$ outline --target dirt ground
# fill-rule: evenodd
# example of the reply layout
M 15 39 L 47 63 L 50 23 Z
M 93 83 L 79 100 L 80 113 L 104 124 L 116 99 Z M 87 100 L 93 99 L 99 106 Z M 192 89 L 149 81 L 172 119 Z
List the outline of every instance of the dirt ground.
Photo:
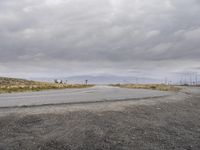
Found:
M 0 109 L 0 150 L 200 150 L 200 90 L 196 92 L 191 94 L 191 91 L 185 93 L 179 93 L 172 96 L 162 98 L 136 101 L 114 102 L 106 103 L 71 105 L 34 107 L 20 108 L 8 108 Z

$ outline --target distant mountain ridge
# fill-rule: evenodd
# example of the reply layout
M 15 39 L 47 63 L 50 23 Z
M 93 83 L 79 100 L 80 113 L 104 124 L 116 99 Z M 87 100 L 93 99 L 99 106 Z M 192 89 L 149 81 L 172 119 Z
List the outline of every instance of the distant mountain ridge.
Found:
M 84 84 L 87 79 L 89 84 L 115 84 L 120 83 L 131 84 L 140 84 L 157 83 L 161 83 L 163 82 L 157 79 L 144 77 L 125 76 L 109 75 L 81 75 L 79 76 L 60 77 L 50 78 L 31 78 L 31 80 L 24 79 L 10 78 L 4 77 L 0 77 L 0 85 L 5 84 L 10 84 L 17 83 L 24 84 L 28 84 L 39 81 L 40 82 L 54 82 L 55 79 L 61 80 L 70 84 Z M 33 80 L 35 81 L 32 81 Z
M 98 76 L 82 75 L 84 76 L 73 76 L 64 78 L 62 79 L 66 81 L 69 83 L 84 83 L 86 79 L 87 81 L 88 79 L 88 83 L 95 84 L 108 84 L 125 83 L 160 83 L 161 81 L 156 79 L 150 78 L 141 77 L 139 78 L 140 77 L 124 76 L 116 76 L 112 75 L 100 76 L 102 75 Z

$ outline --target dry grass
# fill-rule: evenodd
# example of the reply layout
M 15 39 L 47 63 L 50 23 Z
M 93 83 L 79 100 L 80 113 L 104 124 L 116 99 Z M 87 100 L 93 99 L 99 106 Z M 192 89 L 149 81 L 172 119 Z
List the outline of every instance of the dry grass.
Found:
M 115 86 L 123 88 L 127 88 L 140 89 L 150 89 L 154 90 L 167 91 L 172 91 L 176 92 L 180 90 L 181 89 L 175 86 L 162 84 L 116 84 L 111 86 Z
M 54 83 L 40 82 L 32 81 L 21 79 L 10 78 L 0 77 L 0 94 L 3 93 L 21 92 L 30 91 L 38 91 L 52 89 L 57 89 L 74 88 L 84 88 L 91 87 L 94 85 L 77 84 L 58 84 Z

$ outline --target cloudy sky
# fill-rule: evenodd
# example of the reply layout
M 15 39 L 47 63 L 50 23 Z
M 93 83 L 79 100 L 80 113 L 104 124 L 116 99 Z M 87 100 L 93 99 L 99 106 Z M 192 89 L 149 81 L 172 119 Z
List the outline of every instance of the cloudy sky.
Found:
M 200 0 L 19 0 L 0 0 L 0 76 L 33 77 L 48 77 L 63 76 L 84 75 L 88 74 L 93 75 L 112 74 L 116 75 L 164 77 L 185 72 L 200 72 Z

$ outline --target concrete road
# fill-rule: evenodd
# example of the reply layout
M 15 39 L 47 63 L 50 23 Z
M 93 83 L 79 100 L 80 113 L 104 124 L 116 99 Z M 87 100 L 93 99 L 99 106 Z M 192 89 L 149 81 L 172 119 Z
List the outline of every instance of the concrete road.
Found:
M 169 92 L 164 92 L 152 90 L 136 89 L 128 89 L 115 87 L 107 86 L 94 86 L 96 87 L 81 89 L 70 89 L 56 90 L 52 90 L 36 92 L 21 93 L 5 94 L 1 94 L 0 97 L 0 107 L 8 107 L 29 106 L 33 106 L 57 104 L 85 103 L 98 102 L 105 101 L 130 100 L 134 100 L 146 98 L 149 98 L 165 96 L 172 94 Z

